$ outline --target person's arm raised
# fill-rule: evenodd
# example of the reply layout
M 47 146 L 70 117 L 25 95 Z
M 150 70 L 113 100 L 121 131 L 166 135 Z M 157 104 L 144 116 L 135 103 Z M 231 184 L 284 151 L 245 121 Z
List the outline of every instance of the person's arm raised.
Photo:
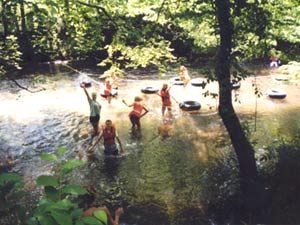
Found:
M 83 88 L 84 91 L 87 97 L 88 101 L 91 99 L 83 83 L 82 85 L 81 83 L 80 87 Z

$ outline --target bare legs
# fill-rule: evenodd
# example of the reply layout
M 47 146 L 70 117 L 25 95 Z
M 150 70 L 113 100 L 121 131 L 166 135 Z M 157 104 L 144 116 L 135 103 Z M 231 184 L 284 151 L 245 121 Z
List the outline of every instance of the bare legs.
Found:
M 97 122 L 93 122 L 91 123 L 94 131 L 93 135 L 96 136 L 100 133 L 98 133 L 99 127 L 99 121 Z
M 167 116 L 172 116 L 171 107 L 172 106 L 168 106 L 162 105 L 162 116 L 166 115 L 165 114 L 166 108 L 168 110 L 168 114 L 170 114 Z

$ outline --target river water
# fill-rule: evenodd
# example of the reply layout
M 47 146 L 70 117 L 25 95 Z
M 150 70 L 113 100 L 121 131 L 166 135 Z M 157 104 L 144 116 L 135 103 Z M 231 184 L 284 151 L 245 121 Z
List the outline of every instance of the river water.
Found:
M 158 133 L 158 127 L 162 122 L 160 97 L 154 94 L 142 94 L 140 89 L 147 86 L 159 88 L 172 77 L 177 76 L 175 70 L 170 72 L 164 77 L 160 77 L 155 73 L 143 73 L 129 72 L 119 83 L 118 96 L 109 104 L 99 95 L 98 99 L 102 106 L 100 123 L 103 124 L 106 119 L 111 119 L 116 126 L 126 153 L 122 156 L 115 159 L 104 158 L 102 144 L 97 145 L 94 158 L 88 160 L 84 155 L 84 151 L 91 143 L 91 127 L 88 120 L 89 106 L 83 91 L 79 86 L 80 81 L 92 81 L 92 87 L 87 89 L 90 93 L 95 90 L 99 94 L 103 89 L 103 81 L 88 73 L 59 71 L 54 74 L 42 74 L 38 76 L 42 80 L 34 86 L 34 77 L 17 80 L 23 85 L 32 89 L 36 87 L 45 87 L 44 91 L 33 93 L 19 89 L 10 81 L 2 81 L 0 91 L 0 152 L 2 160 L 9 155 L 13 158 L 13 166 L 11 170 L 23 174 L 29 191 L 35 188 L 34 180 L 38 175 L 51 173 L 58 165 L 42 161 L 38 157 L 43 153 L 55 153 L 60 146 L 66 146 L 68 150 L 63 159 L 81 158 L 87 162 L 86 166 L 75 171 L 69 178 L 72 183 L 91 184 L 98 190 L 100 200 L 114 206 L 122 205 L 126 208 L 122 219 L 131 224 L 149 225 L 160 224 L 207 224 L 212 222 L 206 215 L 206 206 L 217 193 L 220 187 L 214 186 L 210 170 L 232 153 L 232 149 L 221 120 L 216 112 L 217 99 L 202 95 L 207 91 L 217 94 L 218 86 L 216 82 L 211 82 L 204 88 L 187 85 L 186 87 L 174 85 L 170 91 L 173 97 L 173 115 L 170 137 L 161 137 Z M 233 92 L 235 109 L 251 138 L 257 140 L 256 149 L 262 149 L 271 143 L 281 140 L 291 140 L 299 135 L 300 123 L 298 119 L 300 115 L 300 93 L 297 84 L 286 81 L 278 81 L 271 75 L 263 76 L 258 74 L 241 81 L 241 87 Z M 122 103 L 123 98 L 130 104 L 136 95 L 143 97 L 143 103 L 150 112 L 141 119 L 142 129 L 141 135 L 137 136 L 131 133 L 128 115 L 131 109 Z M 200 111 L 192 113 L 181 111 L 174 99 L 179 102 L 187 100 L 199 101 L 202 106 Z M 283 99 L 272 99 L 264 94 L 270 88 L 284 89 L 287 93 L 287 97 Z M 263 95 L 258 99 L 254 94 L 253 84 L 258 86 Z M 195 72 L 191 72 L 192 78 L 199 77 Z

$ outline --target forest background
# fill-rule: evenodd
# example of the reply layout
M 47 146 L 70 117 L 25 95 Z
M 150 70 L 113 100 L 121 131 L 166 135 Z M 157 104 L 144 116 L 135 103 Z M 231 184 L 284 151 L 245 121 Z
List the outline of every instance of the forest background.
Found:
M 202 71 L 211 80 L 218 80 L 220 88 L 220 96 L 219 113 L 229 134 L 239 162 L 241 182 L 241 192 L 245 203 L 244 207 L 249 214 L 257 215 L 256 209 L 248 199 L 261 193 L 260 186 L 257 181 L 257 172 L 253 150 L 251 145 L 247 139 L 231 104 L 230 80 L 232 75 L 237 79 L 243 79 L 247 74 L 239 65 L 246 62 L 268 62 L 270 56 L 279 57 L 282 63 L 287 63 L 292 60 L 299 61 L 300 39 L 300 7 L 297 0 L 217 0 L 205 1 L 197 0 L 187 1 L 183 0 L 115 1 L 39 0 L 1 0 L 0 74 L 5 78 L 18 75 L 22 68 L 30 67 L 34 64 L 59 60 L 85 60 L 94 62 L 106 70 L 120 73 L 128 68 L 140 68 L 155 65 L 161 74 L 167 71 L 170 63 L 181 62 L 197 65 L 208 65 Z

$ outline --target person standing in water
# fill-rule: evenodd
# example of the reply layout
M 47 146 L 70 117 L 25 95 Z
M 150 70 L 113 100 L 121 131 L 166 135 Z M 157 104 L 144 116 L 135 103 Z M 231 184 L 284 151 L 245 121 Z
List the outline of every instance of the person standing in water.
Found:
M 113 82 L 111 82 L 111 81 L 108 77 L 105 81 L 105 87 L 104 94 L 109 104 L 111 103 L 111 100 L 113 96 L 112 92 Z
M 90 115 L 89 119 L 91 124 L 92 124 L 93 130 L 93 136 L 94 136 L 98 135 L 99 123 L 100 118 L 101 104 L 95 99 L 97 99 L 97 95 L 94 91 L 92 94 L 92 97 L 90 97 L 90 96 L 86 89 L 84 84 L 80 84 L 80 87 L 83 88 L 84 91 L 87 97 L 90 108 Z
M 188 71 L 186 67 L 182 65 L 181 67 L 180 65 L 180 68 L 179 77 L 182 82 L 183 80 L 184 86 L 185 87 L 191 79 L 188 73 Z
M 138 96 L 136 96 L 133 103 L 129 105 L 123 99 L 123 103 L 130 107 L 133 107 L 132 111 L 129 113 L 129 117 L 132 125 L 132 130 L 136 130 L 134 129 L 140 130 L 141 126 L 140 121 L 141 118 L 149 112 L 141 103 L 142 100 L 143 99 Z
M 115 126 L 113 125 L 111 120 L 106 120 L 105 124 L 106 125 L 102 126 L 102 132 L 97 138 L 95 142 L 87 151 L 89 153 L 93 153 L 95 147 L 103 137 L 104 141 L 104 154 L 108 156 L 114 156 L 118 155 L 118 149 L 114 139 L 116 139 L 119 145 L 121 153 L 125 153 L 121 141 L 118 136 L 117 133 Z
M 162 101 L 162 116 L 164 116 L 166 109 L 167 109 L 170 115 L 172 115 L 171 110 L 171 97 L 169 92 L 171 88 L 171 85 L 169 88 L 167 83 L 164 83 L 159 93 L 156 94 L 159 95 L 161 97 Z

